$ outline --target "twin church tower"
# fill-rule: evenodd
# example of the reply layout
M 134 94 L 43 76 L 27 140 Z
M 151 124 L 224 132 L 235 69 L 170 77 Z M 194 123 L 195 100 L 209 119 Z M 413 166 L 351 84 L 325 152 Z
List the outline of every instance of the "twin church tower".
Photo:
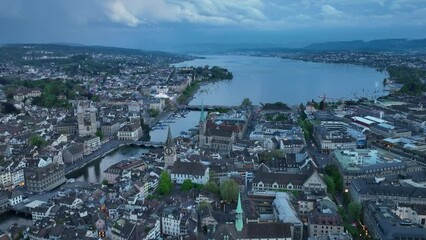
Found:
M 169 170 L 173 168 L 174 164 L 177 160 L 176 145 L 172 136 L 171 130 L 169 126 L 168 131 L 167 138 L 164 144 L 164 170 Z M 237 209 L 236 210 L 235 228 L 237 232 L 241 232 L 244 226 L 243 221 L 243 212 L 240 193 L 238 195 Z M 202 146 L 203 142 L 205 138 L 204 136 L 206 128 L 206 119 L 203 106 L 202 106 L 201 110 L 199 126 L 199 134 L 198 138 L 199 142 L 199 146 Z

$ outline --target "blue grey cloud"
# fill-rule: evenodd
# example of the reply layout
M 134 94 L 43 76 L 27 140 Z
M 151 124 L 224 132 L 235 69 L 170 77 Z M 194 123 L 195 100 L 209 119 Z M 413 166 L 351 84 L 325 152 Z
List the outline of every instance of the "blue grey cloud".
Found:
M 154 48 L 190 43 L 229 42 L 264 42 L 277 44 L 292 43 L 300 45 L 307 43 L 321 41 L 384 38 L 415 38 L 426 37 L 426 0 L 259 0 L 38 0 L 1 0 L 0 5 L 0 43 L 17 42 L 74 42 L 81 43 Z
M 175 22 L 212 25 L 222 25 L 241 26 L 261 28 L 288 28 L 304 26 L 326 27 L 341 26 L 365 26 L 366 23 L 370 26 L 413 25 L 424 25 L 426 21 L 426 15 L 422 14 L 426 11 L 426 1 L 416 0 L 330 0 L 326 1 L 320 0 L 304 0 L 300 1 L 286 0 L 189 0 L 185 1 L 173 0 L 112 0 L 104 2 L 107 6 L 107 14 L 112 21 L 121 23 L 128 26 L 136 26 L 146 23 L 164 23 Z

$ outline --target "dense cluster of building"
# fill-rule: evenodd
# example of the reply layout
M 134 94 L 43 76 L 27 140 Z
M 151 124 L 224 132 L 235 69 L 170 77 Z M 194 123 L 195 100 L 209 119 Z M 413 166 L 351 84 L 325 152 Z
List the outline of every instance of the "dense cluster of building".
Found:
M 31 216 L 32 226 L 12 225 L 4 236 L 13 238 L 46 239 L 235 239 L 346 239 L 359 238 L 347 232 L 356 226 L 364 231 L 360 234 L 380 239 L 423 239 L 426 234 L 426 172 L 425 111 L 422 107 L 426 100 L 423 96 L 402 99 L 398 101 L 348 102 L 317 110 L 312 103 L 302 107 L 290 107 L 283 103 L 268 103 L 261 106 L 244 106 L 206 111 L 202 105 L 198 125 L 187 134 L 174 138 L 170 127 L 164 143 L 137 158 L 129 158 L 108 167 L 101 182 L 91 184 L 65 178 L 67 174 L 123 145 L 141 143 L 144 124 L 159 121 L 163 111 L 177 105 L 176 100 L 193 80 L 197 79 L 192 68 L 175 68 L 159 64 L 161 57 L 155 57 L 151 66 L 139 66 L 134 63 L 142 60 L 128 56 L 113 56 L 100 54 L 91 56 L 108 62 L 119 59 L 123 61 L 118 74 L 111 76 L 105 73 L 78 76 L 84 87 L 100 98 L 100 102 L 85 99 L 69 100 L 70 108 L 42 108 L 32 104 L 32 100 L 44 93 L 39 89 L 21 87 L 9 100 L 21 113 L 0 114 L 0 213 L 13 211 Z M 0 70 L 31 79 L 56 76 L 67 81 L 67 73 L 44 70 L 29 67 L 19 72 L 7 63 Z M 359 205 L 363 217 L 360 222 L 350 223 L 347 216 L 347 202 Z M 24 56 L 24 60 L 44 57 L 49 59 L 68 58 L 72 56 L 38 52 Z M 345 193 L 335 193 L 329 166 L 334 166 Z M 158 118 L 152 117 L 154 111 L 160 114 Z M 347 192 L 348 199 L 342 200 Z
M 330 51 L 308 52 L 304 51 L 300 52 L 295 51 L 291 52 L 284 52 L 276 51 L 269 54 L 291 59 L 298 60 L 317 62 L 342 63 L 369 66 L 379 69 L 384 69 L 389 66 L 404 66 L 425 69 L 426 65 L 426 60 L 424 55 L 419 54 L 415 59 L 409 54 L 398 54 L 369 51 Z

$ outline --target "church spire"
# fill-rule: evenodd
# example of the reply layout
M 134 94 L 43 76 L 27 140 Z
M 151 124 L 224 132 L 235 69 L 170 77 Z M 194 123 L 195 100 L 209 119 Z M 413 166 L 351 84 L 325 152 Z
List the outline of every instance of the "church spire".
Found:
M 167 138 L 165 144 L 167 147 L 171 147 L 175 146 L 175 143 L 172 136 L 170 126 L 168 128 L 168 133 Z
M 203 102 L 202 100 L 201 108 L 200 119 L 200 123 L 204 123 L 205 119 L 205 115 Z
M 243 227 L 243 215 L 242 217 L 243 212 L 241 202 L 241 197 L 239 192 L 238 198 L 238 202 L 236 212 L 236 218 L 235 225 L 236 229 L 238 232 L 242 231 Z

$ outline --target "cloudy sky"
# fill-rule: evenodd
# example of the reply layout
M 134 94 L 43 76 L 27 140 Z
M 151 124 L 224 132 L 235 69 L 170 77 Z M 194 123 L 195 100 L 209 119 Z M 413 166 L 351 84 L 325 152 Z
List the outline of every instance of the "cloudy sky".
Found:
M 426 0 L 37 0 L 0 0 L 0 43 L 27 43 L 31 42 L 42 43 L 73 43 L 141 48 L 148 49 L 172 50 L 179 48 L 209 44 L 275 46 L 299 47 L 315 42 L 359 39 L 366 40 L 382 38 L 426 38 Z

